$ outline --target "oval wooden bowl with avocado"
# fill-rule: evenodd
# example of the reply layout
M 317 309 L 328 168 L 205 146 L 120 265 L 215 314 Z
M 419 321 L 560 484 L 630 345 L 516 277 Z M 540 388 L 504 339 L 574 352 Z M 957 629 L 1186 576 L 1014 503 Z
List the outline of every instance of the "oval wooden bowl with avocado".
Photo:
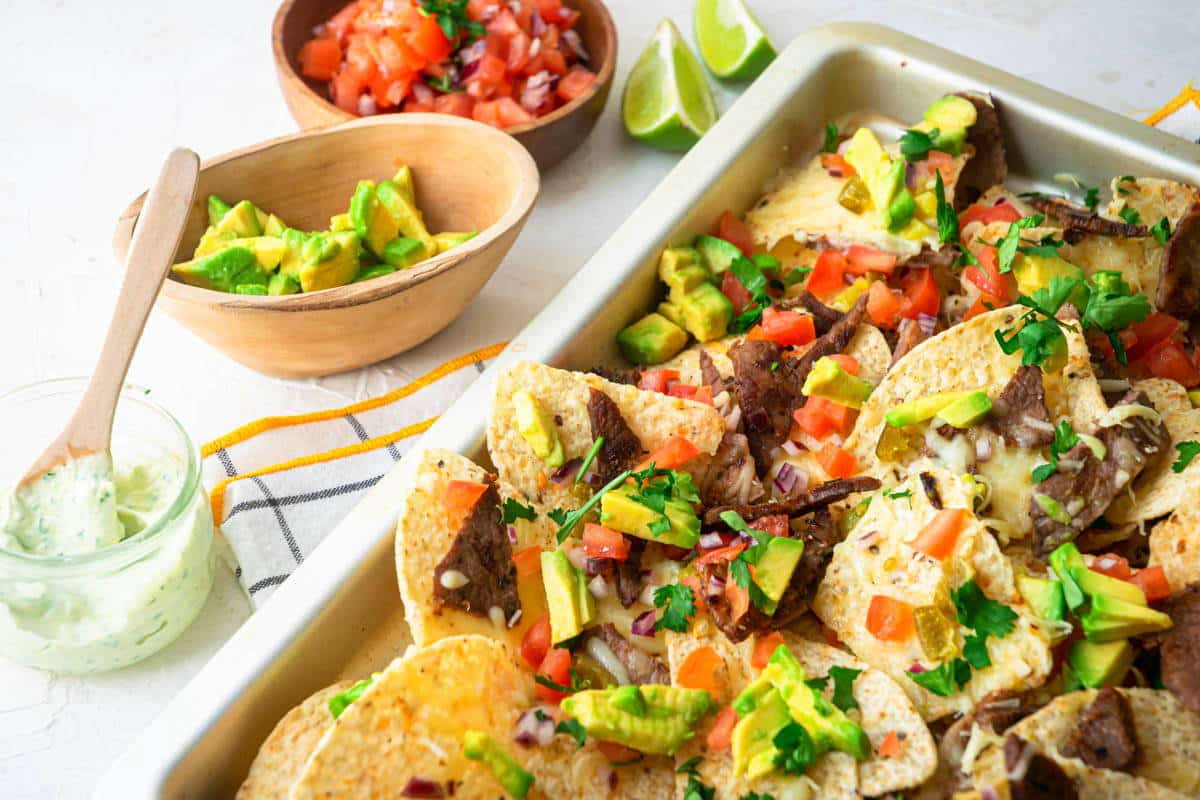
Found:
M 322 290 L 281 296 L 240 295 L 200 288 L 172 279 L 165 282 L 159 302 L 172 317 L 231 358 L 265 374 L 284 377 L 322 376 L 361 367 L 401 353 L 430 338 L 455 319 L 494 273 L 524 225 L 539 190 L 539 173 L 530 155 L 512 137 L 480 123 L 446 115 L 410 114 L 359 120 L 332 128 L 282 137 L 206 161 L 201 168 L 195 204 L 175 260 L 189 261 L 209 224 L 208 195 L 250 201 L 302 231 L 326 230 L 333 216 L 344 213 L 360 179 L 387 180 L 401 163 L 411 168 L 424 218 L 432 231 L 478 231 L 478 235 L 448 251 L 383 277 Z M 145 195 L 140 196 L 120 215 L 114 236 L 114 251 L 124 260 Z

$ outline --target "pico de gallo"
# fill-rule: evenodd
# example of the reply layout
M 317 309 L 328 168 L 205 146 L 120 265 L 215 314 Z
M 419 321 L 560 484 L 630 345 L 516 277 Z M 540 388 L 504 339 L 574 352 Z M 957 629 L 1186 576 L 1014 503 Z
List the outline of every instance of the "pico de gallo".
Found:
M 361 117 L 390 112 L 436 112 L 470 118 L 504 129 L 532 122 L 583 96 L 595 79 L 588 53 L 576 28 L 580 13 L 554 0 L 354 0 L 318 28 L 299 51 L 301 74 L 312 81 L 326 82 L 329 99 L 342 110 Z

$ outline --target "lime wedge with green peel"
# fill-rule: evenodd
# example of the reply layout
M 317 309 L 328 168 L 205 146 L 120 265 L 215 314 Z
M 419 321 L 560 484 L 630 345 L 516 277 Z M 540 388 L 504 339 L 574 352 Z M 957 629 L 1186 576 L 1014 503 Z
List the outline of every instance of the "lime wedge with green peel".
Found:
M 654 36 L 636 63 L 626 84 L 623 102 L 623 116 L 626 129 L 633 137 L 659 148 L 669 150 L 687 150 L 710 128 L 717 118 L 716 105 L 700 64 L 672 22 L 665 18 L 659 25 Z
M 695 31 L 700 53 L 708 67 L 717 77 L 730 80 L 753 80 L 773 61 L 777 54 L 760 23 L 742 0 L 696 0 L 694 12 Z

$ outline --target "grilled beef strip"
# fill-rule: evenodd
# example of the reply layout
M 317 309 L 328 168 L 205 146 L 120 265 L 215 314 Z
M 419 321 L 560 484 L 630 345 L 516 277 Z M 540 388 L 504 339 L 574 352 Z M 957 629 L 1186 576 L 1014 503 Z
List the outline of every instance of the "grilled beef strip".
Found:
M 782 500 L 740 505 L 734 504 L 709 508 L 705 513 L 704 521 L 706 525 L 721 525 L 720 513 L 732 510 L 748 520 L 766 516 L 782 514 L 791 517 L 799 516 L 838 502 L 855 493 L 873 491 L 880 488 L 881 484 L 877 479 L 867 476 L 858 476 L 853 478 L 831 480 L 790 496 Z
M 975 149 L 975 154 L 966 163 L 955 186 L 954 205 L 957 211 L 963 210 L 987 189 L 1003 183 L 1007 175 L 1007 162 L 1003 135 L 998 112 L 991 96 L 968 92 L 962 92 L 957 95 L 971 102 L 975 107 L 977 114 L 976 122 L 968 131 L 967 142 Z
M 641 376 L 641 370 L 634 368 L 605 367 L 600 366 L 589 369 L 589 372 L 605 379 L 613 383 L 638 386 Z
M 1173 627 L 1164 635 L 1160 651 L 1160 672 L 1163 684 L 1176 696 L 1182 705 L 1194 712 L 1200 713 L 1200 671 L 1197 667 L 1200 662 L 1200 582 L 1190 585 L 1170 598 L 1162 609 L 1172 618 Z
M 589 631 L 589 635 L 595 637 L 609 647 L 628 672 L 632 684 L 639 685 L 656 684 L 669 686 L 670 680 L 669 672 L 661 660 L 639 648 L 620 634 L 612 623 L 606 623 Z
M 1078 800 L 1079 796 L 1076 785 L 1057 762 L 1036 749 L 1034 745 L 1026 742 L 1015 734 L 1009 734 L 1003 742 L 1003 755 L 1011 800 Z
M 1160 264 L 1160 281 L 1155 303 L 1161 311 L 1190 320 L 1200 319 L 1200 207 L 1195 207 L 1180 220 L 1164 248 Z
M 618 597 L 623 608 L 630 608 L 639 598 L 643 587 L 641 570 L 646 541 L 640 538 L 625 534 L 624 537 L 630 546 L 628 556 L 625 560 L 616 562 L 615 571 L 615 580 Z
M 900 320 L 897 330 L 896 343 L 894 347 L 889 369 L 895 366 L 900 359 L 927 338 L 919 323 L 914 319 L 905 318 Z
M 448 552 L 434 569 L 434 604 L 439 609 L 449 606 L 481 617 L 489 617 L 492 608 L 497 608 L 503 612 L 505 621 L 512 621 L 521 608 L 517 587 L 517 576 L 509 540 L 501 518 L 499 493 L 495 484 L 491 482 L 464 520 Z M 466 578 L 466 584 L 456 588 L 447 588 L 442 577 L 448 572 L 455 572 Z M 458 576 L 448 582 L 455 585 Z
M 996 400 L 988 418 L 989 426 L 1003 437 L 1007 445 L 1030 449 L 1047 446 L 1054 441 L 1053 425 L 1046 406 L 1041 368 L 1033 365 L 1023 365 L 1018 368 Z
M 714 397 L 726 390 L 725 380 L 722 377 L 708 351 L 701 349 L 699 355 L 699 366 L 701 377 L 703 384 L 708 386 L 712 389 Z
M 749 450 L 748 438 L 743 434 L 726 432 L 712 457 L 708 459 L 696 458 L 692 474 L 705 506 L 724 506 L 757 501 L 764 496 L 764 489 L 756 474 L 754 462 Z
M 1097 459 L 1089 446 L 1082 441 L 1061 457 L 1058 471 L 1039 484 L 1035 484 L 1030 509 L 1034 524 L 1035 552 L 1043 558 L 1060 545 L 1075 538 L 1101 516 L 1115 497 L 1135 480 L 1149 462 L 1169 449 L 1170 435 L 1161 419 L 1153 421 L 1141 416 L 1130 416 L 1124 423 L 1100 428 L 1093 434 L 1106 448 L 1104 459 Z M 1138 404 L 1154 408 L 1144 392 L 1130 389 L 1115 406 Z M 1053 518 L 1043 505 L 1057 504 Z M 1077 469 L 1068 468 L 1065 464 L 1078 465 Z M 1070 518 L 1064 522 L 1062 514 Z M 1039 502 L 1039 497 L 1049 498 Z
M 623 471 L 635 464 L 643 450 L 642 443 L 628 425 L 616 403 L 602 391 L 591 387 L 588 405 L 588 413 L 593 440 L 604 437 L 604 443 L 596 456 L 593 467 L 601 485 L 605 485 Z
M 1139 747 L 1131 708 L 1125 695 L 1111 687 L 1101 690 L 1089 704 L 1078 713 L 1076 727 L 1060 750 L 1063 755 L 1080 759 L 1092 767 L 1131 773 L 1138 761 Z
M 1142 238 L 1150 235 L 1149 227 L 1142 225 L 1135 225 L 1101 216 L 1097 213 L 1064 197 L 1045 195 L 1035 195 L 1026 199 L 1028 203 L 1062 226 L 1064 240 L 1072 244 L 1079 242 L 1088 234 L 1115 237 Z
M 807 291 L 803 291 L 793 299 L 786 300 L 778 305 L 783 309 L 805 308 L 812 316 L 817 335 L 825 335 L 845 314 L 827 305 Z
M 1028 703 L 1024 696 L 1012 690 L 995 690 L 984 695 L 971 713 L 972 721 L 993 734 L 999 735 L 1018 722 L 1036 711 L 1040 706 Z

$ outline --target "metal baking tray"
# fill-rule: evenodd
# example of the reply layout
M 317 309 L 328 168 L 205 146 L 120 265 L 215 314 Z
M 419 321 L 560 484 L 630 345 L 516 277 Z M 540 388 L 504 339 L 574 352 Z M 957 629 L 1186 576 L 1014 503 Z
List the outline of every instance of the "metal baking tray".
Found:
M 815 149 L 825 122 L 868 111 L 893 119 L 912 119 L 934 96 L 968 89 L 990 91 L 1000 108 L 1014 185 L 1037 186 L 1029 177 L 1071 172 L 1091 185 L 1105 185 L 1114 174 L 1156 175 L 1200 184 L 1200 147 L 884 27 L 868 24 L 833 24 L 807 31 L 791 44 L 496 361 L 426 434 L 421 444 L 455 450 L 486 463 L 484 432 L 495 373 L 520 358 L 580 369 L 618 360 L 614 334 L 650 308 L 658 290 L 654 266 L 660 249 L 707 229 L 724 209 L 748 209 L 782 165 Z M 387 664 L 408 643 L 393 558 L 395 499 L 403 488 L 402 469 L 387 476 L 254 616 L 227 643 L 114 764 L 97 789 L 97 798 L 231 798 L 261 743 L 286 710 L 317 689 L 341 678 L 359 678 Z

